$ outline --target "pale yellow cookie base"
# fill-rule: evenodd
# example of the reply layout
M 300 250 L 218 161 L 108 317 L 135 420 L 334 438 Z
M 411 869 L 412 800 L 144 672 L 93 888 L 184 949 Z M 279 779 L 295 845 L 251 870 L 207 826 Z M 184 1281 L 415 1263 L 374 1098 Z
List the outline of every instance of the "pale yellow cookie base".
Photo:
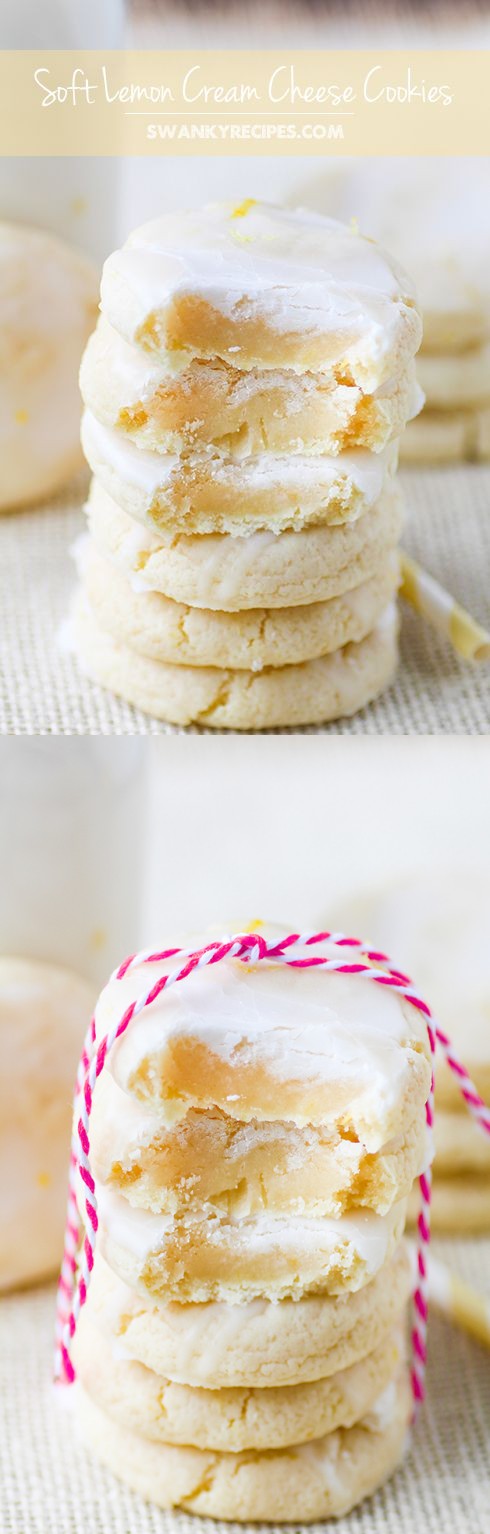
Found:
M 133 447 L 136 463 L 111 463 L 106 442 L 100 443 L 87 413 L 83 418 L 81 436 L 83 449 L 90 467 L 108 493 L 126 513 L 153 531 L 167 530 L 189 534 L 229 533 L 240 537 L 265 529 L 277 534 L 310 526 L 338 525 L 362 515 L 376 499 L 371 487 L 361 490 L 348 463 L 340 456 L 330 460 L 319 454 L 315 459 L 315 472 L 301 473 L 302 460 L 279 454 L 267 473 L 253 469 L 262 459 L 231 460 L 209 455 L 203 450 L 198 454 L 183 455 L 176 461 L 171 477 L 166 480 L 162 469 L 162 483 L 145 484 L 138 461 L 141 454 Z M 387 462 L 380 472 L 379 495 L 386 484 L 389 488 L 397 466 L 397 447 L 393 443 L 387 450 Z
M 385 491 L 378 504 L 356 521 L 333 527 L 310 528 L 277 536 L 266 532 L 235 539 L 228 534 L 188 535 L 157 534 L 138 525 L 114 501 L 95 478 L 92 484 L 87 510 L 90 530 L 95 543 L 139 588 L 153 590 L 188 605 L 223 612 L 265 607 L 274 609 L 332 600 L 375 576 L 398 542 L 402 526 L 401 497 L 397 486 Z
M 490 406 L 477 409 L 443 411 L 425 410 L 417 420 L 409 422 L 400 442 L 400 459 L 404 462 L 429 462 L 484 461 L 490 458 Z
M 372 1155 L 357 1141 L 318 1127 L 297 1128 L 291 1121 L 241 1124 L 220 1110 L 192 1111 L 170 1130 L 158 1122 L 158 1115 L 146 1110 L 120 1089 L 108 1072 L 103 1072 L 95 1089 L 91 1121 L 91 1151 L 93 1171 L 98 1181 L 123 1194 L 133 1206 L 159 1213 L 174 1213 L 190 1204 L 209 1203 L 225 1213 L 246 1216 L 267 1209 L 314 1216 L 337 1216 L 357 1206 L 385 1214 L 394 1202 L 407 1195 L 422 1165 L 425 1145 L 425 1128 L 422 1115 L 399 1137 Z
M 406 1214 L 406 1200 L 402 1200 L 383 1218 L 384 1228 L 379 1242 L 369 1232 L 360 1239 L 356 1230 L 341 1228 L 333 1236 L 331 1221 L 311 1221 L 306 1241 L 301 1221 L 287 1215 L 263 1221 L 261 1215 L 233 1222 L 211 1209 L 191 1209 L 174 1217 L 156 1238 L 157 1244 L 145 1255 L 138 1247 L 138 1229 L 141 1213 L 127 1205 L 124 1214 L 124 1233 L 116 1222 L 113 1229 L 101 1204 L 99 1208 L 99 1246 L 105 1261 L 127 1286 L 155 1298 L 193 1304 L 221 1301 L 233 1304 L 264 1298 L 275 1301 L 315 1294 L 353 1293 L 371 1280 L 381 1263 L 388 1261 L 402 1238 Z
M 73 1355 L 78 1378 L 87 1394 L 114 1422 L 153 1441 L 235 1453 L 250 1449 L 277 1449 L 316 1439 L 341 1427 L 349 1427 L 365 1414 L 398 1371 L 404 1354 L 403 1328 L 398 1326 L 364 1359 L 328 1379 L 294 1386 L 265 1389 L 227 1389 L 216 1391 L 176 1384 L 133 1360 L 119 1357 L 110 1336 L 105 1338 L 89 1319 L 90 1301 L 79 1317 Z
M 115 640 L 153 661 L 173 665 L 228 668 L 257 672 L 266 668 L 301 663 L 333 652 L 349 643 L 359 643 L 370 633 L 396 594 L 399 571 L 396 555 L 368 582 L 326 603 L 281 609 L 261 609 L 235 614 L 225 614 L 178 604 L 158 593 L 135 592 L 123 574 L 100 554 L 92 542 L 85 551 L 81 563 L 83 588 L 98 625 Z
M 99 626 L 84 602 L 79 601 L 73 613 L 73 642 L 81 668 L 96 681 L 150 715 L 177 725 L 201 724 L 213 728 L 251 731 L 270 728 L 321 723 L 352 715 L 378 696 L 393 679 L 398 659 L 396 624 L 378 628 L 357 645 L 350 645 L 330 655 L 295 666 L 265 669 L 261 673 L 168 665 L 144 657 L 109 636 Z
M 412 1398 L 405 1369 L 380 1401 L 379 1414 L 374 1410 L 354 1427 L 339 1430 L 308 1444 L 270 1453 L 221 1454 L 151 1442 L 128 1431 L 110 1419 L 79 1389 L 77 1396 L 78 1416 L 85 1440 L 107 1466 L 146 1499 L 163 1508 L 174 1507 L 215 1518 L 240 1521 L 309 1522 L 346 1513 L 385 1480 L 404 1454 Z
M 104 425 L 117 428 L 139 446 L 162 452 L 178 452 L 204 444 L 230 455 L 265 451 L 335 454 L 355 444 L 376 451 L 401 433 L 415 405 L 415 368 L 411 361 L 403 375 L 377 394 L 366 394 L 356 385 L 338 382 L 321 374 L 265 371 L 242 373 L 230 362 L 192 360 L 182 372 L 171 372 L 171 356 L 160 367 L 147 365 L 148 383 L 135 393 L 130 384 L 130 369 L 135 350 L 117 334 L 102 316 L 85 352 L 79 379 L 84 402 Z
M 380 1345 L 404 1311 L 412 1286 L 411 1267 L 404 1242 L 370 1282 L 356 1292 L 273 1303 L 263 1298 L 246 1305 L 217 1303 L 190 1305 L 155 1301 L 130 1289 L 109 1269 L 98 1250 L 90 1290 L 90 1320 L 105 1335 L 113 1336 L 132 1358 L 177 1383 L 217 1390 L 232 1388 L 266 1388 L 294 1385 L 331 1377 L 354 1364 Z

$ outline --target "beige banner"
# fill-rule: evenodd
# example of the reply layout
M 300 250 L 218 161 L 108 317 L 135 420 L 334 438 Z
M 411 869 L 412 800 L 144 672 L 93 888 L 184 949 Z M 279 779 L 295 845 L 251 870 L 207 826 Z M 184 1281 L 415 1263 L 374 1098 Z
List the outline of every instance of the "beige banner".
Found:
M 8 156 L 241 155 L 488 155 L 490 151 L 490 53 L 486 51 L 267 51 L 171 52 L 27 51 L 0 52 L 0 152 Z

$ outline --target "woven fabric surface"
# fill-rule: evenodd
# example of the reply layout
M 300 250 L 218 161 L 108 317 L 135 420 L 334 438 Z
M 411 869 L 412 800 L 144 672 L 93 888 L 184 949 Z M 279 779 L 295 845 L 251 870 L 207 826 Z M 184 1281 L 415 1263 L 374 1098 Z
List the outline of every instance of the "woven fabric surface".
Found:
M 50 1287 L 3 1300 L 0 1313 L 0 1529 L 7 1534 L 119 1534 L 190 1534 L 198 1530 L 238 1530 L 239 1525 L 199 1521 L 185 1514 L 163 1512 L 146 1504 L 103 1469 L 78 1441 L 70 1391 L 55 1389 L 51 1382 L 54 1289 Z M 444 1320 L 431 1317 L 427 1397 L 406 1461 L 386 1487 L 347 1517 L 332 1525 L 341 1534 L 414 1534 L 414 1529 L 436 1534 L 449 1527 L 453 1534 L 489 1534 L 490 1374 L 488 1353 Z M 470 1282 L 490 1295 L 490 1241 L 447 1241 L 435 1243 L 438 1255 Z
M 69 549 L 83 526 L 82 509 L 83 487 L 80 483 L 53 504 L 0 518 L 1 623 L 0 636 L 0 734 L 119 734 L 156 735 L 175 732 L 172 727 L 152 719 L 82 677 L 75 659 L 59 638 L 75 579 Z M 404 540 L 406 548 L 439 579 L 480 622 L 490 626 L 490 467 L 462 466 L 439 470 L 413 470 L 402 473 L 408 516 Z M 326 727 L 322 734 L 482 734 L 490 730 L 490 668 L 462 662 L 416 613 L 403 609 L 401 664 L 394 684 L 383 697 L 355 717 Z

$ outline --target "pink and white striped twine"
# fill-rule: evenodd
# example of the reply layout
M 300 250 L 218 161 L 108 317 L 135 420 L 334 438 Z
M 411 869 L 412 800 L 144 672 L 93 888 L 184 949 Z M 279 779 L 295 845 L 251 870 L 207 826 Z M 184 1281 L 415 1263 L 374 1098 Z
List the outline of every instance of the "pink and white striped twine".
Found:
M 74 1118 L 79 1104 L 79 1116 L 74 1127 L 70 1164 L 68 1206 L 63 1260 L 59 1279 L 56 1321 L 55 1379 L 68 1384 L 76 1379 L 70 1351 L 80 1312 L 86 1301 L 93 1265 L 98 1223 L 96 1188 L 90 1165 L 90 1118 L 95 1084 L 117 1039 L 125 1033 L 134 1018 L 173 985 L 183 982 L 194 971 L 233 956 L 245 963 L 282 962 L 293 968 L 323 967 L 327 971 L 360 976 L 398 993 L 425 1017 L 433 1063 L 437 1043 L 441 1046 L 468 1109 L 485 1133 L 490 1134 L 490 1110 L 483 1102 L 462 1063 L 455 1057 L 448 1036 L 437 1026 L 427 1003 L 419 996 L 408 977 L 392 966 L 387 956 L 344 934 L 325 931 L 317 933 L 291 934 L 271 946 L 259 933 L 246 933 L 210 943 L 198 950 L 172 948 L 156 952 L 144 951 L 125 959 L 111 978 L 122 979 L 128 971 L 182 956 L 182 968 L 162 976 L 132 1002 L 112 1029 L 97 1044 L 95 1020 L 91 1021 L 78 1069 L 74 1100 Z M 417 1225 L 417 1272 L 414 1299 L 411 1376 L 415 1407 L 424 1399 L 428 1307 L 428 1250 L 430 1239 L 431 1169 L 420 1174 L 421 1205 Z M 310 957 L 293 957 L 295 950 L 328 941 L 340 948 L 353 949 L 365 960 L 348 962 L 312 953 Z M 79 1251 L 82 1225 L 76 1194 L 77 1176 L 84 1183 L 85 1227 L 83 1245 Z M 431 1130 L 434 1118 L 434 1072 L 426 1107 L 426 1122 Z

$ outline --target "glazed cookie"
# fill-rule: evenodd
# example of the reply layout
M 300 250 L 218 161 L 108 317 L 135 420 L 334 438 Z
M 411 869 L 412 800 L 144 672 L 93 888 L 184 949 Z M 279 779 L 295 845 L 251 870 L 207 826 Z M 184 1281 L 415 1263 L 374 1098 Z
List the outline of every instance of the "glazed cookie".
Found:
M 425 1018 L 396 992 L 361 975 L 340 974 L 317 967 L 302 969 L 265 959 L 254 966 L 229 956 L 218 964 L 193 971 L 184 981 L 161 993 L 132 1020 L 131 1027 L 114 1043 L 106 1067 L 123 1090 L 158 1108 L 163 1125 L 181 1121 L 191 1108 L 218 1108 L 234 1120 L 290 1121 L 300 1127 L 318 1123 L 335 1130 L 344 1138 L 358 1138 L 369 1152 L 377 1152 L 419 1118 L 422 1122 L 431 1079 L 429 1043 Z M 99 996 L 95 1016 L 97 1040 L 101 1040 L 133 1001 L 165 975 L 174 973 L 184 962 L 178 954 L 131 968 L 119 979 L 113 977 Z M 345 962 L 345 950 L 327 939 L 315 945 L 314 954 Z M 262 928 L 262 936 L 277 943 L 287 934 L 282 927 Z M 187 947 L 195 951 L 215 939 L 196 935 Z M 295 957 L 311 957 L 313 949 L 297 947 Z
M 195 1304 L 216 1300 L 237 1303 L 263 1297 L 276 1301 L 311 1294 L 353 1292 L 369 1282 L 395 1251 L 403 1234 L 407 1203 L 403 1199 L 382 1216 L 369 1211 L 353 1211 L 336 1219 L 262 1213 L 246 1217 L 229 1217 L 211 1205 L 191 1206 L 174 1215 L 157 1215 L 130 1205 L 125 1198 L 102 1185 L 97 1185 L 99 1250 L 110 1267 L 131 1288 L 159 1299 Z
M 437 411 L 433 410 L 425 411 L 417 421 L 411 421 L 401 439 L 400 455 L 404 462 L 422 462 L 443 463 L 463 460 L 480 462 L 490 458 L 490 407 L 477 409 Z
M 301 663 L 258 672 L 164 664 L 142 655 L 109 635 L 98 624 L 85 599 L 79 598 L 73 610 L 72 642 L 80 667 L 94 680 L 153 717 L 175 724 L 250 731 L 268 728 L 323 723 L 353 714 L 370 702 L 392 681 L 398 660 L 398 624 L 395 606 L 388 608 L 371 633 L 358 644 L 349 644 L 332 654 Z
M 187 358 L 221 358 L 242 370 L 264 367 L 274 370 L 322 371 L 339 383 L 354 383 L 369 393 L 405 370 L 421 342 L 421 325 L 410 280 L 374 242 L 364 240 L 353 229 L 303 209 L 290 210 L 249 200 L 241 204 L 211 204 L 201 209 L 165 214 L 134 232 L 124 247 L 106 260 L 101 286 L 102 312 L 122 337 L 158 354 L 181 353 Z
M 228 1215 L 247 1216 L 266 1210 L 317 1217 L 326 1215 L 335 1217 L 356 1207 L 386 1213 L 397 1200 L 408 1195 L 413 1181 L 427 1163 L 426 1128 L 417 1118 L 404 1134 L 392 1140 L 375 1154 L 369 1154 L 357 1139 L 343 1138 L 340 1132 L 312 1126 L 300 1128 L 290 1122 L 252 1122 L 241 1124 L 220 1110 L 192 1110 L 172 1129 L 165 1129 L 159 1112 L 122 1091 L 109 1071 L 103 1071 L 94 1092 L 91 1126 L 91 1163 L 97 1180 L 120 1193 L 135 1207 L 170 1215 L 190 1205 L 208 1204 Z
M 336 525 L 361 516 L 378 501 L 385 487 L 390 485 L 397 466 L 398 446 L 393 442 L 376 454 L 357 447 L 335 456 L 263 453 L 255 457 L 236 459 L 215 454 L 205 447 L 179 455 L 164 454 L 141 448 L 113 428 L 102 426 L 88 410 L 82 420 L 82 445 L 90 467 L 107 492 L 126 513 L 153 530 L 169 529 L 174 533 L 231 533 L 237 537 L 265 529 L 276 533 L 318 525 Z
M 143 448 L 175 454 L 203 445 L 229 457 L 269 452 L 335 454 L 355 444 L 377 452 L 401 431 L 422 404 L 422 394 L 416 382 L 414 362 L 409 364 L 402 376 L 384 383 L 374 394 L 366 394 L 352 382 L 338 383 L 322 374 L 264 370 L 241 372 L 231 363 L 217 360 L 183 362 L 176 352 L 156 358 L 127 343 L 101 316 L 84 354 L 80 376 L 81 393 L 87 407 L 103 425 L 114 428 Z
M 110 1418 L 79 1388 L 77 1405 L 83 1436 L 104 1463 L 144 1497 L 162 1508 L 176 1507 L 206 1516 L 233 1521 L 309 1522 L 345 1513 L 382 1483 L 399 1462 L 405 1449 L 412 1402 L 407 1372 L 404 1368 L 376 1400 L 367 1415 L 353 1427 L 337 1430 L 311 1442 L 281 1450 L 249 1451 L 236 1456 L 152 1442 L 133 1433 Z
M 396 593 L 399 576 L 399 560 L 392 555 L 374 577 L 344 595 L 323 603 L 280 609 L 262 609 L 236 613 L 220 613 L 179 604 L 158 593 L 135 591 L 121 571 L 102 556 L 94 544 L 86 544 L 79 552 L 78 564 L 85 594 L 98 625 L 115 640 L 154 661 L 172 665 L 228 668 L 257 672 L 269 667 L 297 664 L 331 653 L 349 643 L 359 643 L 372 631 Z
M 78 1323 L 74 1352 L 77 1377 L 90 1398 L 118 1424 L 153 1441 L 235 1453 L 248 1449 L 278 1449 L 318 1438 L 341 1427 L 350 1427 L 369 1410 L 399 1369 L 404 1351 L 403 1330 L 399 1324 L 367 1357 L 330 1378 L 294 1386 L 263 1389 L 223 1389 L 216 1391 L 176 1384 L 143 1365 L 121 1355 L 113 1341 L 92 1324 L 84 1308 Z
M 49 964 L 18 958 L 0 958 L 0 1034 L 2 1057 L 0 1088 L 0 1290 L 34 1282 L 54 1272 L 60 1261 L 63 1244 L 63 1228 L 66 1206 L 66 1180 L 70 1141 L 70 1101 L 77 1062 L 94 1002 L 93 990 L 73 972 Z
M 56 491 L 83 465 L 79 439 L 80 407 L 77 379 L 80 356 L 97 314 L 97 275 L 89 262 L 77 251 L 43 230 L 0 222 L 0 456 L 1 460 L 0 511 L 36 502 Z
M 329 1378 L 359 1361 L 383 1343 L 404 1311 L 412 1286 L 411 1267 L 404 1242 L 372 1280 L 361 1289 L 336 1296 L 315 1296 L 275 1303 L 263 1298 L 239 1306 L 216 1302 L 194 1305 L 158 1302 L 131 1290 L 109 1269 L 97 1251 L 90 1291 L 90 1320 L 104 1335 L 116 1340 L 117 1350 L 176 1383 L 212 1390 L 288 1386 Z
M 105 556 L 119 566 L 137 590 L 154 590 L 178 602 L 215 611 L 242 611 L 260 607 L 279 608 L 332 600 L 377 575 L 398 542 L 402 524 L 401 497 L 397 486 L 390 485 L 373 508 L 356 521 L 329 527 L 314 527 L 278 536 L 269 532 L 255 533 L 240 539 L 223 533 L 197 536 L 150 531 L 135 523 L 109 496 L 97 480 L 93 480 L 87 510 L 91 538 Z

